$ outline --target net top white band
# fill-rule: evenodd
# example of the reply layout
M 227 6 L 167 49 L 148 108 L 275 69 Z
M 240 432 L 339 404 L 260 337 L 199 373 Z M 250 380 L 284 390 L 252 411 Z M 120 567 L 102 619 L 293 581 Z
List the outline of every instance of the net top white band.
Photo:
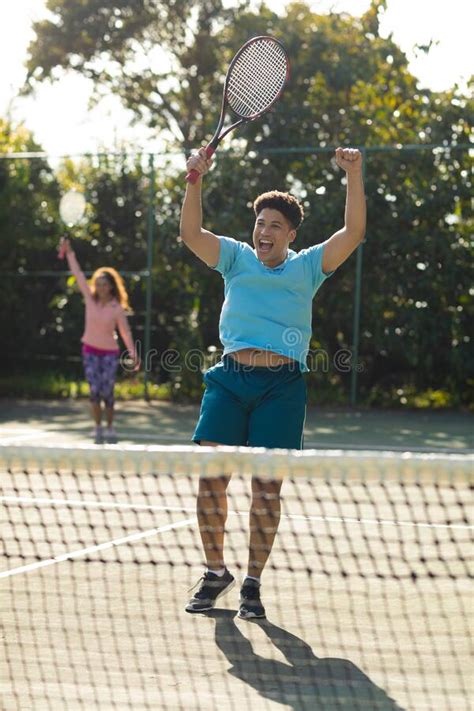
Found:
M 101 447 L 64 447 L 0 445 L 0 465 L 14 467 L 32 465 L 37 467 L 99 471 L 144 472 L 163 474 L 214 476 L 233 473 L 250 474 L 267 478 L 295 477 L 299 476 L 332 480 L 388 481 L 392 480 L 419 481 L 463 481 L 472 480 L 474 471 L 474 454 L 433 454 L 368 451 L 322 450 L 307 450 L 303 451 L 241 447 L 157 446 L 129 445 L 125 448 L 116 445 Z

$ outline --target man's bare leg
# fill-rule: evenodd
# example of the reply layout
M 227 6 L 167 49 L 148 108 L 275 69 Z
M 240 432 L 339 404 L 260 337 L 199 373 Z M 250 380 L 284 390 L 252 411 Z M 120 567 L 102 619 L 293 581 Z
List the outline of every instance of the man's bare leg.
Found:
M 252 500 L 249 518 L 250 529 L 249 557 L 247 575 L 254 578 L 259 579 L 271 552 L 280 521 L 281 511 L 280 493 L 282 481 L 259 479 L 253 476 L 252 483 Z

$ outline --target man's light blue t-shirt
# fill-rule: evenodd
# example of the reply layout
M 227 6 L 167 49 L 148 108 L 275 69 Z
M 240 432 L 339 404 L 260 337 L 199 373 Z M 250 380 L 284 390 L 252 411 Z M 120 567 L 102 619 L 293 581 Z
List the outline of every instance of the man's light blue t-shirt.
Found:
M 303 372 L 308 370 L 306 363 L 311 335 L 312 301 L 319 287 L 330 274 L 325 274 L 322 270 L 323 243 L 297 252 L 289 249 L 287 259 L 276 268 L 267 267 L 258 259 L 254 250 L 247 243 L 220 236 L 220 254 L 218 263 L 214 268 L 223 275 L 225 287 L 225 298 L 221 313 L 219 325 L 220 340 L 224 348 L 224 355 L 246 348 L 255 348 L 274 351 L 300 362 Z

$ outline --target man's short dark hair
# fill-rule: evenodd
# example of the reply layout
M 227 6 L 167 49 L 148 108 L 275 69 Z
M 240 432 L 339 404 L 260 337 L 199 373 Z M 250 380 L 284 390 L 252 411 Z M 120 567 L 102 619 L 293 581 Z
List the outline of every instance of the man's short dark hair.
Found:
M 304 218 L 304 211 L 303 206 L 296 197 L 288 193 L 274 190 L 262 194 L 257 197 L 253 204 L 254 211 L 256 216 L 265 208 L 275 209 L 282 213 L 294 229 L 298 229 Z

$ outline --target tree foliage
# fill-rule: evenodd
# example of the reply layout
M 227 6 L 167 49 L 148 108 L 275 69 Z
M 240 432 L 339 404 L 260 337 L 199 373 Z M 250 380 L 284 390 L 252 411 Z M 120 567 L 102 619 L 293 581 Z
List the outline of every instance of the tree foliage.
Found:
M 225 9 L 222 0 L 123 0 L 112 4 L 103 0 L 83 0 L 79 3 L 68 0 L 48 0 L 47 6 L 52 14 L 51 19 L 35 23 L 36 38 L 30 47 L 26 90 L 47 79 L 55 80 L 66 70 L 71 70 L 93 80 L 98 93 L 108 91 L 118 95 L 135 116 L 157 130 L 171 135 L 189 149 L 196 141 L 196 130 L 209 122 L 209 109 L 218 98 L 219 90 L 216 80 L 222 70 L 224 57 L 230 57 L 231 48 L 221 31 L 223 27 L 232 26 L 245 2 L 236 2 L 232 8 Z
M 455 148 L 469 141 L 473 100 L 458 89 L 437 93 L 421 87 L 409 70 L 407 59 L 391 37 L 380 37 L 378 21 L 385 2 L 374 0 L 368 12 L 358 19 L 345 14 L 318 15 L 302 2 L 290 4 L 284 17 L 271 12 L 263 3 L 256 11 L 243 2 L 226 11 L 219 0 L 203 2 L 125 2 L 109 4 L 99 0 L 50 0 L 51 20 L 36 25 L 37 38 L 30 49 L 29 85 L 58 76 L 58 70 L 76 70 L 93 79 L 98 91 L 116 91 L 139 118 L 175 137 L 173 146 L 185 150 L 209 137 L 217 117 L 221 80 L 230 57 L 243 41 L 256 34 L 273 34 L 284 41 L 292 62 L 291 82 L 278 106 L 260 121 L 249 124 L 218 154 L 215 168 L 205 180 L 205 225 L 218 233 L 249 240 L 253 219 L 251 205 L 257 193 L 274 188 L 293 191 L 305 204 L 306 220 L 298 236 L 297 249 L 325 240 L 343 224 L 344 180 L 331 159 L 330 146 L 356 145 L 366 147 L 366 178 L 369 218 L 363 261 L 361 341 L 360 351 L 362 392 L 365 402 L 388 403 L 410 401 L 410 392 L 447 390 L 453 402 L 468 402 L 474 381 L 474 366 L 467 321 L 472 315 L 472 219 L 469 212 L 472 165 L 468 151 Z M 175 160 L 164 165 L 161 157 L 154 190 L 158 234 L 154 264 L 154 347 L 218 347 L 217 319 L 222 301 L 222 279 L 199 262 L 176 240 L 184 179 Z M 145 260 L 145 220 L 149 191 L 149 176 L 140 161 L 112 159 L 110 165 L 79 167 L 77 179 L 86 181 L 93 206 L 81 255 L 90 269 L 109 256 L 118 268 L 141 269 Z M 315 301 L 313 348 L 324 348 L 332 357 L 340 348 L 351 348 L 355 262 L 353 257 L 322 288 Z M 42 207 L 41 191 L 24 204 L 26 221 L 40 220 L 44 234 L 42 260 L 58 230 L 53 211 Z M 331 395 L 346 396 L 350 377 L 332 368 L 329 373 L 311 373 L 309 387 L 319 397 L 329 382 Z M 45 166 L 32 165 L 21 170 L 36 171 L 34 180 L 55 198 L 59 191 Z M 31 250 L 10 251 L 12 265 L 30 259 L 38 239 L 30 228 L 22 233 Z M 158 45 L 163 58 L 162 69 L 151 69 L 145 60 Z M 198 393 L 199 377 L 191 377 L 184 388 Z M 137 315 L 143 307 L 143 284 L 136 291 Z M 423 150 L 396 150 L 401 144 L 418 144 Z M 16 201 L 13 181 L 6 202 Z M 12 219 L 7 234 L 18 234 Z M 23 175 L 22 191 L 31 179 Z

